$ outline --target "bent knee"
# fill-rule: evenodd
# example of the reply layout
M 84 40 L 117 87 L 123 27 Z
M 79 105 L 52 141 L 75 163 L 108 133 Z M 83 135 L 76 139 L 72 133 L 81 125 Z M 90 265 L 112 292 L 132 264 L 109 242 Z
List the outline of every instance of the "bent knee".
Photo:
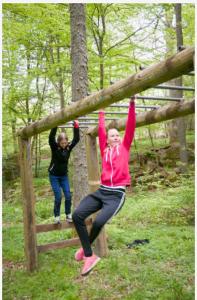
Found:
M 81 220 L 80 215 L 76 209 L 72 214 L 72 218 L 74 222 L 77 222 Z
M 101 220 L 95 220 L 93 224 L 94 226 L 95 227 L 99 229 L 103 227 L 105 223 Z

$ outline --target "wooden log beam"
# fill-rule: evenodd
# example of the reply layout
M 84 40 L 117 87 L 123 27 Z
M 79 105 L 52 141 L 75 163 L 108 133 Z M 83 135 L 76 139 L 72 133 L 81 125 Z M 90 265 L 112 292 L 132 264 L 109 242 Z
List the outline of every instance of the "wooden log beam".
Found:
M 32 166 L 31 153 L 31 144 L 30 139 L 24 140 L 19 137 L 20 160 L 20 171 L 22 187 L 23 209 L 24 231 L 24 235 L 25 253 L 27 261 L 27 270 L 31 272 L 35 270 L 38 264 L 37 253 L 37 247 L 36 249 L 37 243 L 36 239 L 35 220 L 35 198 L 33 188 Z
M 80 241 L 79 238 L 72 238 L 74 239 L 70 239 L 56 242 L 43 245 L 41 245 L 37 246 L 37 249 L 38 253 L 47 251 L 57 249 L 66 248 L 64 247 L 69 247 L 73 246 L 80 245 Z
M 137 73 L 117 82 L 102 90 L 84 98 L 68 106 L 56 113 L 50 115 L 19 130 L 18 133 L 21 137 L 26 138 L 50 129 L 56 126 L 61 125 L 67 122 L 98 109 L 106 107 L 132 95 L 139 93 L 147 89 L 154 87 L 159 84 L 180 76 L 193 70 L 194 68 L 193 60 L 194 54 L 194 47 L 188 47 L 188 48 L 157 64 L 151 66 Z
M 193 114 L 195 110 L 195 101 L 193 100 L 194 101 L 182 102 L 166 105 L 156 110 L 152 110 L 147 112 L 137 114 L 136 121 L 136 127 L 140 127 L 172 119 L 184 116 L 191 114 Z M 117 121 L 113 121 L 107 124 L 106 129 L 112 128 L 116 128 L 120 131 L 125 129 L 126 122 L 126 118 Z M 98 126 L 87 129 L 87 134 L 91 135 L 92 136 L 97 136 L 98 134 Z
M 69 223 L 65 221 L 58 224 L 37 224 L 36 227 L 36 233 L 49 232 L 49 231 L 58 230 L 68 229 L 72 228 L 75 229 L 74 224 L 75 223 Z M 90 218 L 85 221 L 87 226 L 90 226 L 92 224 L 92 220 Z

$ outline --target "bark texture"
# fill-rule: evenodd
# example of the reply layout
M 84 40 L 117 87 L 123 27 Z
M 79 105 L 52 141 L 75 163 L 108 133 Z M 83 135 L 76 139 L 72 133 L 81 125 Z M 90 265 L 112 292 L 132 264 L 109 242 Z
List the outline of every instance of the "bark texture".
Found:
M 188 161 L 188 157 L 186 139 L 186 120 L 183 116 L 182 118 L 172 120 L 168 125 L 169 140 L 170 144 L 175 150 L 176 151 L 178 150 L 180 154 L 180 169 L 182 173 L 185 173 L 187 170 Z M 174 8 L 176 20 L 176 33 L 177 51 L 181 51 L 180 50 L 183 45 L 182 23 L 182 4 L 178 3 L 174 4 Z M 183 97 L 183 91 L 181 90 L 170 90 L 170 97 L 184 98 Z M 179 77 L 170 81 L 169 84 L 180 86 L 182 86 L 183 81 L 181 76 Z
M 177 120 L 178 126 L 178 135 L 180 154 L 180 158 L 181 164 L 180 169 L 183 174 L 187 171 L 188 159 L 187 147 L 186 138 L 186 119 L 184 118 L 180 118 Z M 177 3 L 176 5 L 175 3 L 176 26 L 177 47 L 178 51 L 182 45 L 183 47 L 183 42 L 182 23 L 182 5 L 181 3 Z M 180 86 L 182 86 L 182 77 L 180 77 L 176 79 L 176 84 Z M 179 90 L 181 91 L 176 91 L 176 96 L 179 97 L 183 97 L 183 91 Z
M 20 159 L 21 177 L 22 188 L 23 208 L 24 230 L 25 253 L 27 261 L 27 270 L 31 272 L 35 270 L 38 264 L 37 255 L 37 245 L 35 227 L 35 199 L 33 187 L 32 167 L 31 152 L 31 144 L 30 139 L 24 140 L 19 138 Z
M 72 101 L 77 102 L 83 98 L 87 95 L 88 83 L 87 57 L 86 36 L 86 27 L 85 8 L 85 4 L 76 3 L 78 4 L 70 4 L 71 38 L 71 53 L 72 75 Z M 85 144 L 85 136 L 83 130 L 80 130 L 80 141 L 74 150 L 74 156 L 73 163 L 74 167 L 73 178 L 73 188 L 74 186 L 73 202 L 75 207 L 79 204 L 80 200 L 86 196 L 89 191 L 87 173 L 87 164 Z

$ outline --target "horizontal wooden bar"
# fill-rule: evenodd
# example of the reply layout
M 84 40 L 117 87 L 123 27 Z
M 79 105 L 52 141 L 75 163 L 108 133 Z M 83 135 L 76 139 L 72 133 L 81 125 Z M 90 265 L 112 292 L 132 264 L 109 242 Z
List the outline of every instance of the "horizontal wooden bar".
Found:
M 181 101 L 185 100 L 183 98 L 171 97 L 167 97 L 151 96 L 137 96 L 138 99 L 147 100 L 152 100 L 167 101 L 175 101 L 179 102 L 177 101 Z
M 146 100 L 168 101 L 174 101 L 179 102 L 184 100 L 183 98 L 171 97 L 167 97 L 151 96 L 139 96 L 138 94 L 137 99 Z M 129 105 L 127 104 L 112 104 L 114 105 L 110 105 L 110 107 L 126 107 Z M 143 108 L 150 106 L 148 105 L 136 105 L 136 107 Z
M 165 121 L 192 114 L 195 112 L 195 100 L 191 100 L 193 101 L 186 101 L 182 103 L 175 103 L 163 106 L 156 110 L 154 110 L 138 114 L 136 120 L 136 128 L 143 126 L 152 124 Z M 127 119 L 122 118 L 117 121 L 112 121 L 105 125 L 106 129 L 107 130 L 111 128 L 115 128 L 121 131 L 125 129 L 125 127 Z M 98 134 L 98 126 L 94 127 L 87 130 L 87 134 L 89 134 L 92 136 L 97 136 Z
M 153 88 L 159 89 L 163 89 L 176 90 L 180 90 L 191 91 L 195 91 L 195 88 L 191 87 L 182 86 L 166 85 L 158 85 Z
M 161 107 L 158 105 L 137 105 L 136 103 L 135 107 L 138 108 L 140 108 L 147 109 L 145 108 L 154 109 Z M 129 105 L 130 104 L 124 104 L 120 105 L 122 104 L 117 104 L 117 106 L 116 105 L 116 104 L 109 106 L 109 109 L 111 107 L 127 107 L 128 109 Z M 140 99 L 139 96 L 138 98 Z
M 67 106 L 59 112 L 49 115 L 44 118 L 25 127 L 20 129 L 17 133 L 19 135 L 24 139 L 40 133 L 67 122 L 75 119 L 99 109 L 104 108 L 112 104 L 120 101 L 124 99 L 160 84 L 168 81 L 174 78 L 179 77 L 194 70 L 194 55 L 195 51 L 194 47 L 189 47 L 182 51 L 179 52 L 163 61 L 149 67 L 135 74 L 132 74 L 126 78 L 119 81 L 114 84 L 80 100 L 75 102 L 72 104 Z
M 61 125 L 57 127 L 60 128 L 66 128 L 73 129 L 73 126 L 71 125 Z M 91 125 L 86 124 L 88 125 L 80 125 L 80 129 L 86 129 Z M 93 127 L 95 125 L 94 123 Z
M 37 246 L 37 250 L 39 253 L 51 250 L 64 248 L 67 247 L 79 245 L 81 244 L 79 238 L 72 238 L 74 239 L 70 239 L 56 242 L 43 245 L 41 245 Z
M 60 230 L 64 229 L 75 228 L 73 223 L 70 223 L 66 221 L 64 221 L 59 224 L 40 224 L 36 225 L 36 233 L 47 232 L 55 230 Z M 90 218 L 86 220 L 86 225 L 88 225 L 88 226 L 92 224 L 92 219 Z
M 108 111 L 106 110 L 112 108 L 110 107 L 124 108 L 128 108 L 129 106 L 129 104 L 119 104 L 115 105 L 112 105 L 107 108 L 106 107 L 105 114 L 126 114 L 129 112 L 127 111 L 123 112 L 117 111 Z M 150 109 L 156 109 L 160 107 L 159 105 L 135 105 L 136 108 L 147 109 L 147 108 Z M 91 114 L 97 114 L 100 112 L 98 111 L 94 111 L 94 112 L 89 113 Z M 84 118 L 84 116 L 77 119 L 79 119 L 79 120 Z
M 80 124 L 83 122 L 91 120 L 98 120 L 98 116 L 97 118 L 89 117 L 84 117 L 82 118 L 78 118 L 78 119 L 80 122 Z M 115 118 L 109 117 L 104 118 L 107 120 L 111 120 Z M 67 124 L 71 124 L 69 121 Z
M 128 113 L 128 111 L 121 112 L 113 111 L 115 112 L 111 111 L 113 112 L 105 111 L 105 115 L 127 115 Z M 148 108 L 146 109 L 156 109 L 156 106 L 155 108 L 146 107 Z M 93 112 L 95 113 L 91 113 L 94 114 L 99 114 L 97 112 Z M 159 107 L 160 106 L 157 107 L 158 109 Z M 97 118 L 98 120 L 98 117 Z
M 188 73 L 183 75 L 194 76 L 195 76 L 195 72 L 192 72 Z
M 88 120 L 86 121 L 82 121 L 78 120 L 80 121 L 79 124 L 79 128 L 81 124 L 82 125 L 93 125 L 91 124 L 95 125 L 93 124 L 98 124 L 98 118 L 95 118 L 95 121 L 94 119 L 90 119 L 93 121 Z M 105 119 L 110 121 L 111 120 L 118 120 L 118 117 L 113 116 L 115 117 L 113 118 L 105 118 Z M 73 127 L 69 122 L 65 125 L 71 126 L 70 125 Z M 60 125 L 59 127 L 61 127 Z

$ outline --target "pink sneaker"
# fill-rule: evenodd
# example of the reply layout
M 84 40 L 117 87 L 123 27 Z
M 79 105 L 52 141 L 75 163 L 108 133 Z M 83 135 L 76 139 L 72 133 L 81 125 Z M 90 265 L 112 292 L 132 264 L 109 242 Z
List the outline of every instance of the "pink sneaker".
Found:
M 96 255 L 94 253 L 93 255 L 89 257 L 85 257 L 84 255 L 84 264 L 81 275 L 84 276 L 88 274 L 99 261 L 100 259 L 101 258 Z
M 84 256 L 84 252 L 83 248 L 80 248 L 75 254 L 75 259 L 76 261 L 80 261 L 83 260 Z

